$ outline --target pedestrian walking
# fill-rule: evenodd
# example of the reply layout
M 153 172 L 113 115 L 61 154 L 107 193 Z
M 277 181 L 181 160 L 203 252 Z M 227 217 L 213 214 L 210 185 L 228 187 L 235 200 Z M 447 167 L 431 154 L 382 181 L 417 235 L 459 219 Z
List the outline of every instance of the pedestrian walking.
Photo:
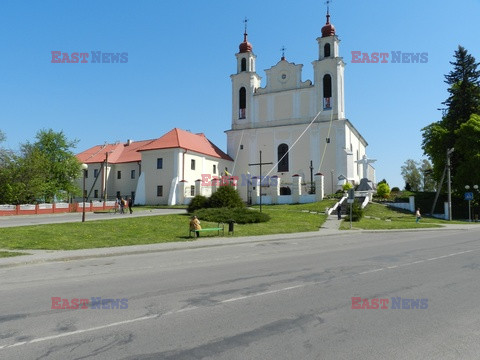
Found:
M 416 223 L 420 223 L 419 222 L 421 218 L 420 208 L 417 208 L 415 215 L 416 217 Z
M 338 220 L 341 220 L 341 216 L 342 208 L 340 204 L 339 204 L 337 208 L 337 212 Z
M 133 201 L 132 197 L 128 197 L 128 205 L 129 213 L 132 214 L 133 212 L 132 208 L 133 206 Z
M 119 200 L 120 206 L 120 214 L 124 214 L 125 203 L 125 199 L 124 201 L 123 197 L 120 197 L 120 202 Z

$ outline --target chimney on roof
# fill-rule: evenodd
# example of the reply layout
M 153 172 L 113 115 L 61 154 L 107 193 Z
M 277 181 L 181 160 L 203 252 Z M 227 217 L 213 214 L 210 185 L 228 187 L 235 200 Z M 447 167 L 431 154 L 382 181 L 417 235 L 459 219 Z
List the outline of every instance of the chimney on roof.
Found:
M 126 147 L 127 146 L 128 146 L 132 144 L 133 140 L 131 139 L 127 139 Z

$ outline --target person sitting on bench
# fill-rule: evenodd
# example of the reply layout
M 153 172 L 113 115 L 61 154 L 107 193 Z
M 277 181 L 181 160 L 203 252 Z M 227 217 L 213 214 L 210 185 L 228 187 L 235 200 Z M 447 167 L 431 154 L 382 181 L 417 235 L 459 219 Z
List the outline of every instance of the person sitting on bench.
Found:
M 197 217 L 198 216 L 193 216 L 191 217 L 190 226 L 190 230 L 193 231 L 194 229 L 197 238 L 200 237 L 200 232 L 197 230 L 201 230 L 200 222 Z

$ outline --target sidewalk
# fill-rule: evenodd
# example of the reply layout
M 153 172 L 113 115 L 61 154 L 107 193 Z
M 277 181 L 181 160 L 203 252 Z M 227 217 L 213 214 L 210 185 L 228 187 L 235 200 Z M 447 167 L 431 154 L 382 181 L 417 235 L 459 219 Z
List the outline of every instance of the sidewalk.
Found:
M 0 227 L 10 227 L 36 225 L 75 222 L 81 222 L 82 218 L 82 212 L 77 213 L 67 213 L 49 214 L 27 215 L 5 216 L 0 216 Z M 174 214 L 182 214 L 186 213 L 186 209 L 154 209 L 146 210 L 134 208 L 133 214 L 127 214 L 129 213 L 122 214 L 110 212 L 103 212 L 99 213 L 87 212 L 85 218 L 86 221 L 108 220 L 133 217 L 139 217 L 163 215 Z
M 470 224 L 448 224 L 440 228 L 399 229 L 395 230 L 338 230 L 342 220 L 338 220 L 336 215 L 330 215 L 324 224 L 318 231 L 310 232 L 264 235 L 259 236 L 237 237 L 220 237 L 202 238 L 198 240 L 173 242 L 152 244 L 117 247 L 74 250 L 20 250 L 0 249 L 0 251 L 20 252 L 30 254 L 28 255 L 0 258 L 0 269 L 14 266 L 45 263 L 98 258 L 114 256 L 141 254 L 156 252 L 183 250 L 254 243 L 283 240 L 298 239 L 316 237 L 320 238 L 326 236 L 347 236 L 358 234 L 358 232 L 367 233 L 376 233 L 380 232 L 389 233 L 401 232 L 438 231 L 461 230 L 465 231 L 472 230 L 480 230 L 480 226 L 473 226 Z

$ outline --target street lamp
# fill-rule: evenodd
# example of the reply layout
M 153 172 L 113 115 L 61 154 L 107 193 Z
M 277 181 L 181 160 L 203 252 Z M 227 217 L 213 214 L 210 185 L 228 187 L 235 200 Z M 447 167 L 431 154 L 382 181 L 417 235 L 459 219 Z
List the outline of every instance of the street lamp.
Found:
M 86 202 L 85 195 L 86 190 L 85 192 L 86 185 L 85 187 L 86 178 L 86 174 L 88 167 L 88 165 L 84 163 L 81 166 L 81 167 L 83 174 L 83 189 L 82 196 L 83 200 L 82 215 L 82 222 L 85 222 L 85 200 Z
M 477 185 L 473 185 L 473 189 L 477 192 L 479 192 L 479 186 Z M 477 217 L 473 216 L 475 217 L 475 222 L 479 221 L 478 220 L 478 212 L 476 216 Z M 478 210 L 478 202 L 477 204 L 477 212 Z M 474 209 L 475 211 L 475 207 L 474 205 Z

